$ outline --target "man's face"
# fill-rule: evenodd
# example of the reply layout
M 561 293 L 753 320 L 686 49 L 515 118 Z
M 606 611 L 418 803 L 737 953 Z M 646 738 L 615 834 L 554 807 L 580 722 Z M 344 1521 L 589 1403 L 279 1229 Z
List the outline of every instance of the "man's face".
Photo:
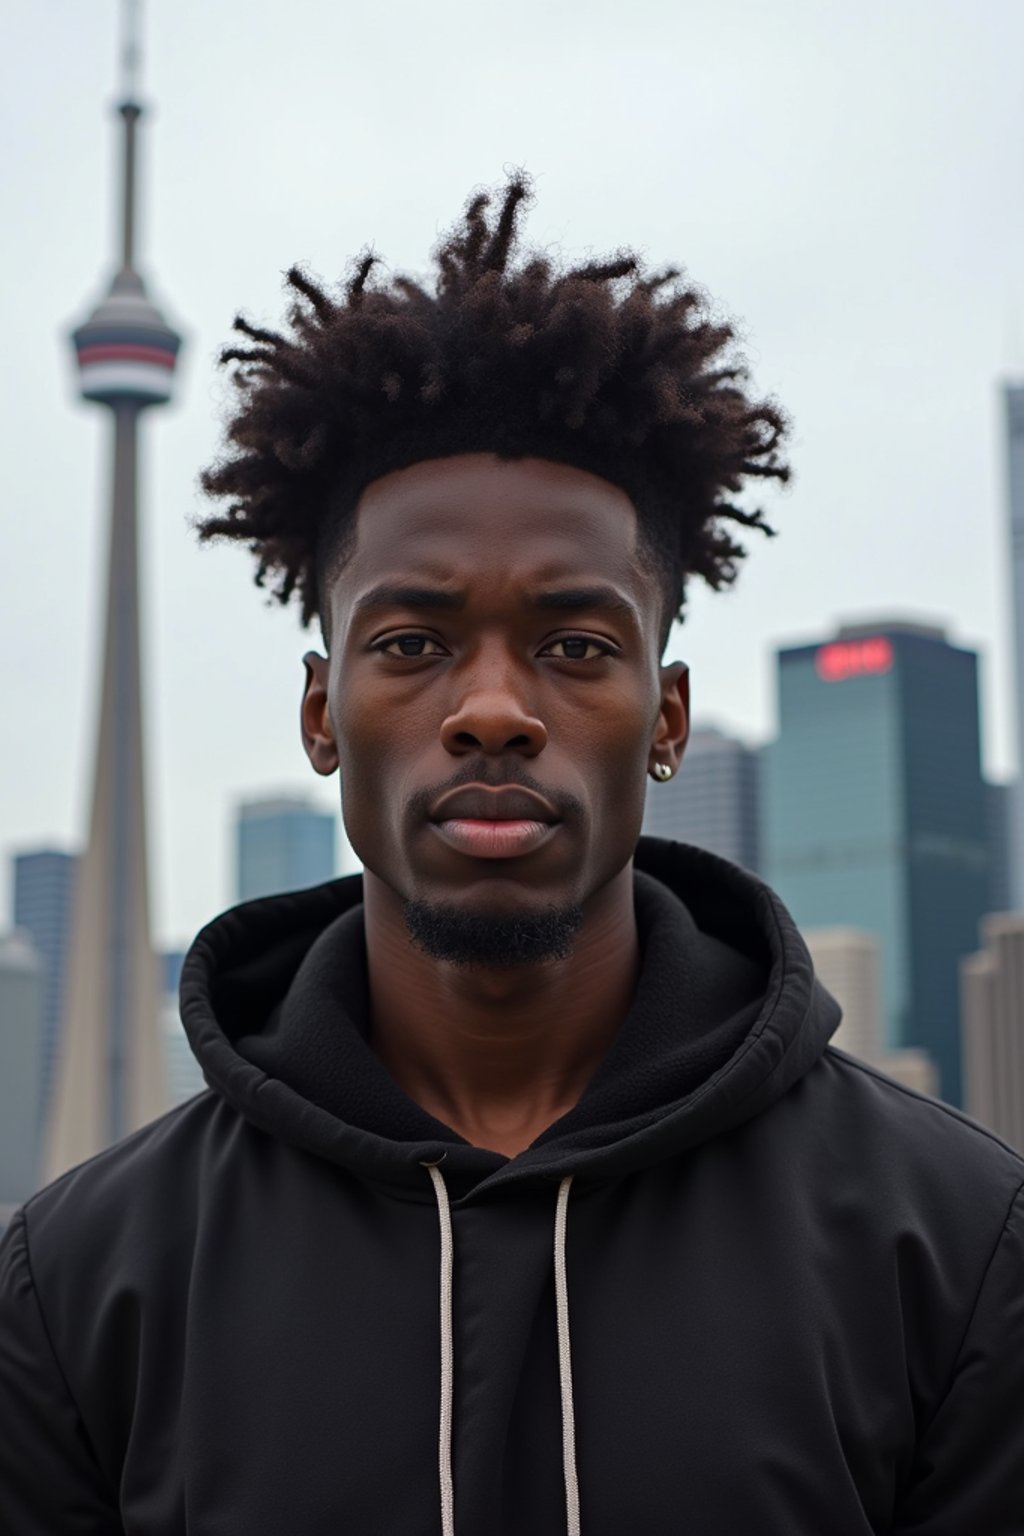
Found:
M 540 910 L 578 910 L 630 861 L 641 828 L 646 780 L 656 740 L 686 741 L 687 671 L 680 663 L 660 670 L 657 651 L 658 593 L 654 579 L 638 564 L 636 511 L 624 491 L 586 471 L 540 459 L 502 461 L 487 453 L 421 462 L 369 484 L 358 505 L 354 550 L 325 595 L 331 639 L 329 661 L 312 658 L 303 715 L 306 748 L 321 773 L 340 765 L 344 819 L 351 845 L 365 866 L 405 902 L 491 920 L 525 917 Z M 437 806 L 443 796 L 469 785 L 525 788 L 546 802 L 553 824 L 521 841 L 476 843 L 456 824 L 479 811 Z M 607 588 L 581 605 L 537 606 L 542 596 Z M 426 594 L 450 598 L 452 604 L 431 603 Z M 405 595 L 377 589 L 421 589 Z

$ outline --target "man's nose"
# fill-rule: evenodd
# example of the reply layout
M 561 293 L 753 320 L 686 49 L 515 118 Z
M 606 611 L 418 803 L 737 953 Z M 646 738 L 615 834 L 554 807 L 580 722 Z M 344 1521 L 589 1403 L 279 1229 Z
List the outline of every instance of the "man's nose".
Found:
M 531 756 L 541 751 L 547 740 L 546 726 L 535 712 L 528 681 L 509 655 L 490 648 L 486 654 L 481 653 L 473 667 L 460 679 L 458 696 L 442 727 L 442 739 L 446 748 L 455 753 L 471 749 L 497 754 L 514 748 Z

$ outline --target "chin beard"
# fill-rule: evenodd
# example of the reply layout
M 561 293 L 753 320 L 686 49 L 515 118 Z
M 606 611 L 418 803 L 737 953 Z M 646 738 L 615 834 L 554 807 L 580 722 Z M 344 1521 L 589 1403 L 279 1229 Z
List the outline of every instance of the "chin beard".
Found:
M 549 907 L 517 916 L 468 912 L 452 903 L 409 900 L 404 907 L 405 926 L 412 942 L 434 959 L 459 966 L 506 968 L 564 959 L 571 953 L 572 941 L 583 923 L 582 906 Z

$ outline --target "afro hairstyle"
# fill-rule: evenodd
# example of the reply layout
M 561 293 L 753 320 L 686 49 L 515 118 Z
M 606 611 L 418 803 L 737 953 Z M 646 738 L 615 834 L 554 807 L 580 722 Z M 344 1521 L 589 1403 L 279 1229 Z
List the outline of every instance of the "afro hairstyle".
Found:
M 659 656 L 675 619 L 683 619 L 688 577 L 699 576 L 715 591 L 732 583 L 745 550 L 728 529 L 731 522 L 774 534 L 760 510 L 745 510 L 736 499 L 750 479 L 788 481 L 790 471 L 778 454 L 789 424 L 775 401 L 752 401 L 734 327 L 715 317 L 705 293 L 683 281 L 677 268 L 650 273 L 632 251 L 560 269 L 545 252 L 520 249 L 519 225 L 531 192 L 527 177 L 515 173 L 498 196 L 476 192 L 457 225 L 437 244 L 430 283 L 399 275 L 377 282 L 379 258 L 366 250 L 335 294 L 295 266 L 286 275 L 293 297 L 286 331 L 265 330 L 239 315 L 233 325 L 247 343 L 226 347 L 219 361 L 235 365 L 233 409 L 226 424 L 228 451 L 200 476 L 204 491 L 228 505 L 196 522 L 201 540 L 243 540 L 257 559 L 256 580 L 284 604 L 297 595 L 304 625 L 318 614 L 325 631 L 325 583 L 351 551 L 360 492 L 377 477 L 422 460 L 484 450 L 505 458 L 540 457 L 590 470 L 627 491 L 638 513 L 638 556 L 660 591 Z

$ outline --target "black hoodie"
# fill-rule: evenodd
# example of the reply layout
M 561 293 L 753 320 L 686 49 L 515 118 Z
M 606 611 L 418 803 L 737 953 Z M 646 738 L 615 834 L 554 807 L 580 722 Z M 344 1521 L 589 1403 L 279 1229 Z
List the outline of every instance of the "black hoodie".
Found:
M 0 1247 L 0 1531 L 5 1536 L 693 1536 L 1023 1536 L 1024 1517 L 1024 1160 L 952 1109 L 906 1090 L 826 1044 L 840 1017 L 782 903 L 758 880 L 701 850 L 643 837 L 633 879 L 643 964 L 633 1006 L 579 1103 L 515 1159 L 471 1146 L 403 1095 L 370 1048 L 361 876 L 230 910 L 201 932 L 182 976 L 183 1019 L 210 1089 L 38 1193 L 17 1215 Z

